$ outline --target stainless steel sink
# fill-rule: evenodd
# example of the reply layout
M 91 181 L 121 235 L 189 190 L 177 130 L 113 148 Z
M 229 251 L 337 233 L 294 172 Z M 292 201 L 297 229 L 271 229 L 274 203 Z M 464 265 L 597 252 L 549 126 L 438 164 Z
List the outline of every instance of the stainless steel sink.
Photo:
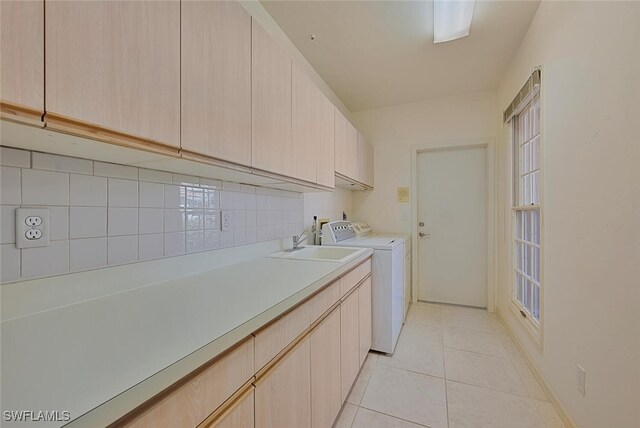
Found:
M 285 251 L 273 254 L 268 257 L 298 260 L 317 261 L 327 261 L 341 263 L 356 257 L 367 249 L 362 248 L 340 247 L 320 246 L 307 246 L 291 251 Z

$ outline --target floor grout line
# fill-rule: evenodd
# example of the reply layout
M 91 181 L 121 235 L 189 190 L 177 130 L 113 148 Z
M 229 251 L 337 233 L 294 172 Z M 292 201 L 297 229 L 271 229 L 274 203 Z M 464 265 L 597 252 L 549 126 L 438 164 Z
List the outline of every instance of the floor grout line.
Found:
M 396 419 L 416 425 L 423 427 L 430 428 L 432 428 L 430 426 L 426 425 L 407 419 L 396 416 L 366 407 L 367 406 L 358 406 L 359 410 L 361 408 L 372 412 L 390 417 Z M 357 414 L 356 412 L 356 416 L 357 418 Z M 355 417 L 354 420 L 355 422 Z

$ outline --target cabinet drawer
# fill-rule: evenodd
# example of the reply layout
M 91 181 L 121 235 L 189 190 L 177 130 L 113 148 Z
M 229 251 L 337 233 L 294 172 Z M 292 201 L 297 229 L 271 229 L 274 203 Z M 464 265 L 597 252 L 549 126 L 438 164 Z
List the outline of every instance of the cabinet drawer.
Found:
M 255 334 L 255 366 L 256 372 L 263 367 L 306 329 L 311 325 L 311 306 L 310 302 L 306 302 L 284 316 L 271 325 Z
M 247 341 L 208 367 L 149 406 L 144 405 L 143 410 L 139 414 L 135 414 L 122 425 L 128 427 L 168 427 L 187 426 L 194 427 L 202 422 L 239 389 L 254 376 L 254 342 L 252 338 Z
M 371 258 L 367 259 L 367 260 L 356 267 L 343 276 L 340 280 L 340 296 L 343 297 L 355 286 L 365 277 L 371 272 Z
M 313 323 L 325 313 L 333 305 L 340 300 L 340 287 L 339 280 L 337 280 L 318 293 L 310 300 L 311 310 L 311 322 Z

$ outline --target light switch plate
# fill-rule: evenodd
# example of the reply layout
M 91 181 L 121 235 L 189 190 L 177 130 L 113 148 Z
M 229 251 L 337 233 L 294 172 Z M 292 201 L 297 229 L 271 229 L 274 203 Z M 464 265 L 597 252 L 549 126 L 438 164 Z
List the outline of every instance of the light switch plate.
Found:
M 16 211 L 16 248 L 23 248 L 44 247 L 49 245 L 49 220 L 50 216 L 49 209 L 43 208 L 18 208 Z

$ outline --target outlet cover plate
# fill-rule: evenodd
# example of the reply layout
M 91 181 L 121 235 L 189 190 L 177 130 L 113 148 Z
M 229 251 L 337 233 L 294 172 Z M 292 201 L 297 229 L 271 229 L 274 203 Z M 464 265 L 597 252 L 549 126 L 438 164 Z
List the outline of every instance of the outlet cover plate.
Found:
M 49 245 L 49 223 L 50 213 L 48 208 L 18 208 L 16 211 L 16 248 L 23 248 L 44 247 Z M 39 236 L 39 238 L 34 237 Z

